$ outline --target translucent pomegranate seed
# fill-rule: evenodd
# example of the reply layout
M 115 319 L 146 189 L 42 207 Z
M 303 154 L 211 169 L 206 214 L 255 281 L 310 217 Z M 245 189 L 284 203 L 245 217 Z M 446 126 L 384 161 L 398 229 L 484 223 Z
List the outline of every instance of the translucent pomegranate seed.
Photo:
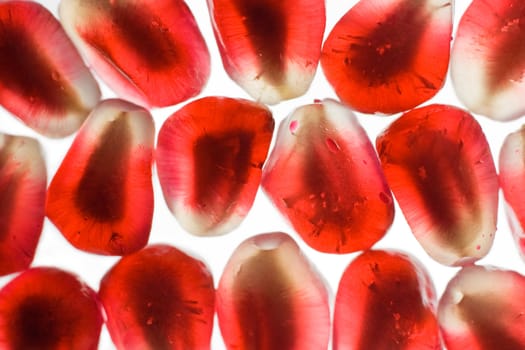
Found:
M 191 12 L 183 0 L 145 0 L 125 1 L 103 0 L 69 0 L 60 2 L 60 16 L 65 29 L 99 75 L 117 94 L 136 103 L 160 107 L 176 104 L 198 94 L 207 82 L 210 72 L 210 58 L 207 47 Z
M 525 3 L 520 0 L 473 0 L 461 19 L 452 51 L 451 60 L 451 77 L 458 97 L 471 111 L 498 120 L 509 120 L 522 116 L 525 112 L 525 101 L 522 97 L 525 93 L 525 82 L 523 78 L 525 71 L 525 48 L 523 44 L 525 37 Z
M 356 258 L 346 269 L 340 282 L 336 298 L 334 322 L 334 349 L 441 349 L 438 324 L 435 314 L 437 302 L 433 284 L 425 268 L 415 259 L 402 253 L 391 251 L 367 251 Z
M 525 133 L 525 127 L 517 131 L 512 133 L 507 136 L 501 148 L 499 158 L 500 182 L 504 197 L 507 204 L 507 211 L 512 233 L 520 252 L 521 256 L 525 259 L 525 204 L 522 193 L 525 188 L 525 145 L 524 141 Z
M 210 341 L 213 325 L 215 293 L 212 276 L 204 264 L 175 248 L 165 245 L 153 245 L 121 259 L 102 279 L 99 294 L 107 315 L 107 324 L 112 340 L 118 349 L 210 349 Z
M 516 272 L 478 266 L 464 267 L 448 285 L 440 301 L 438 309 L 438 316 L 443 338 L 448 350 L 462 350 L 466 349 L 477 350 L 502 349 L 517 350 L 525 348 L 525 334 L 523 330 L 525 326 L 525 298 L 522 293 L 525 288 L 525 278 Z
M 334 101 L 326 100 L 320 103 L 304 106 L 296 110 L 281 123 L 275 146 L 264 169 L 262 183 L 263 188 L 278 209 L 291 223 L 307 244 L 319 251 L 333 253 L 347 253 L 369 248 L 383 236 L 392 223 L 394 212 L 393 200 L 373 147 L 364 131 L 351 111 Z
M 432 105 L 409 111 L 389 126 L 377 139 L 377 149 L 388 181 L 415 236 L 429 255 L 437 261 L 446 265 L 461 265 L 470 263 L 485 256 L 491 247 L 496 228 L 498 197 L 498 180 L 494 164 L 487 141 L 479 125 L 473 117 L 465 111 L 445 105 Z
M 75 276 L 67 272 L 54 268 L 46 268 L 40 267 L 27 270 L 15 278 L 0 291 L 0 349 L 40 349 L 44 350 L 61 349 L 96 350 L 103 321 L 101 309 L 95 292 Z
M 2 1 L 0 5 L 0 22 L 2 26 L 0 33 L 0 104 L 37 132 L 50 137 L 62 137 L 70 134 L 78 129 L 90 111 L 100 99 L 100 92 L 97 84 L 59 23 L 47 9 L 36 3 L 29 1 Z
M 246 0 L 208 0 L 213 27 L 225 69 L 229 76 L 255 99 L 264 103 L 272 104 L 304 94 L 309 87 L 317 68 L 325 25 L 325 2 L 321 0 L 260 0 L 256 1 Z
M 236 249 L 226 266 L 217 290 L 217 309 L 219 325 L 227 349 L 292 350 L 327 349 L 330 326 L 330 318 L 327 292 L 323 283 L 297 245 L 288 235 L 282 233 L 261 234 L 246 240 Z
M 444 83 L 448 66 L 452 25 L 452 8 L 450 0 L 361 0 L 340 19 L 324 43 L 321 59 L 322 68 L 328 80 L 341 100 L 356 110 L 367 113 L 396 113 L 412 108 L 429 99 L 437 93 Z
M 82 250 L 102 254 L 121 255 L 130 253 L 146 246 L 150 231 L 153 211 L 153 194 L 151 174 L 154 134 L 154 127 L 151 115 L 140 107 L 121 100 L 107 100 L 100 103 L 93 111 L 79 132 L 49 186 L 45 213 L 72 245 Z
M 252 206 L 260 181 L 262 167 L 267 155 L 274 127 L 274 122 L 271 112 L 263 105 L 245 100 L 219 97 L 207 97 L 190 103 L 172 115 L 163 125 L 159 134 L 156 158 L 160 181 L 166 201 L 170 209 L 185 229 L 194 234 L 201 235 L 213 235 L 226 233 L 238 226 Z
M 37 140 L 20 136 L 14 136 L 0 133 L 0 275 L 4 275 L 27 268 L 32 262 L 42 229 L 45 212 L 44 211 L 47 181 L 46 169 L 40 146 Z

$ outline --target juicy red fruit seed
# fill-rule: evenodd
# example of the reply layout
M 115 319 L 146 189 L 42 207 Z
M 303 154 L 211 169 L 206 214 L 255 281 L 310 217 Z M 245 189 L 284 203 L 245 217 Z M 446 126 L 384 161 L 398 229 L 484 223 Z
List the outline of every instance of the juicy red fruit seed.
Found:
M 368 113 L 395 113 L 405 111 L 418 105 L 434 96 L 441 88 L 446 77 L 448 65 L 452 27 L 452 8 L 450 0 L 361 0 L 340 19 L 324 43 L 321 59 L 321 65 L 328 80 L 341 100 L 358 111 Z
M 491 247 L 496 228 L 498 199 L 498 180 L 494 164 L 486 138 L 476 120 L 468 113 L 454 107 L 442 105 L 431 105 L 408 112 L 389 126 L 377 139 L 377 148 L 386 177 L 412 231 L 427 253 L 438 262 L 447 265 L 459 265 L 468 264 L 486 255 Z
M 16 116 L 29 127 L 46 136 L 53 137 L 62 137 L 70 134 L 78 129 L 90 111 L 100 99 L 100 92 L 97 84 L 59 23 L 47 9 L 36 3 L 28 1 L 3 1 L 0 5 L 0 45 L 2 53 L 0 57 L 0 104 Z
M 54 268 L 37 267 L 27 270 L 15 278 L 0 291 L 0 349 L 29 349 L 56 350 L 63 349 L 96 350 L 103 322 L 102 311 L 95 292 L 75 276 L 67 272 Z
M 196 95 L 202 90 L 210 75 L 210 57 L 207 47 L 191 12 L 183 0 L 140 0 L 132 1 L 92 0 L 70 0 L 60 2 L 60 16 L 66 30 L 80 50 L 100 76 L 118 95 L 139 104 L 162 107 L 176 104 Z
M 207 97 L 192 102 L 170 116 L 163 125 L 159 133 L 156 157 L 160 183 L 167 203 L 171 211 L 186 230 L 197 235 L 215 235 L 227 233 L 240 224 L 252 206 L 260 181 L 262 167 L 267 155 L 274 127 L 274 122 L 271 112 L 264 105 L 245 100 L 220 97 Z
M 449 283 L 440 301 L 438 309 L 438 317 L 444 341 L 448 350 L 462 350 L 467 349 L 478 350 L 501 349 L 525 349 L 525 335 L 523 331 L 525 324 L 525 318 L 521 315 L 525 314 L 525 298 L 522 293 L 525 287 L 525 277 L 513 271 L 502 270 L 491 267 L 471 266 L 462 269 Z
M 45 213 L 45 201 L 47 181 L 46 168 L 40 146 L 37 140 L 26 137 L 9 135 L 0 133 L 0 275 L 5 275 L 28 268 L 32 261 L 41 234 Z
M 243 242 L 234 252 L 225 268 L 217 289 L 217 312 L 220 329 L 227 349 L 293 350 L 326 349 L 328 345 L 330 322 L 328 296 L 324 284 L 294 241 L 284 233 L 260 234 Z
M 523 25 L 525 18 L 525 3 L 520 0 L 474 0 L 464 13 L 459 24 L 451 55 L 451 78 L 458 97 L 468 109 L 475 113 L 484 115 L 493 119 L 503 121 L 517 118 L 525 114 L 525 105 L 523 97 L 525 93 L 525 82 L 523 78 L 525 71 L 525 48 L 523 44 L 525 37 L 525 29 Z
M 69 242 L 79 249 L 100 254 L 121 255 L 131 253 L 145 246 L 149 236 L 153 212 L 152 166 L 154 135 L 154 125 L 151 115 L 145 109 L 121 100 L 107 100 L 100 103 L 93 111 L 79 132 L 49 186 L 46 207 L 46 214 Z
M 213 318 L 215 306 L 215 292 L 212 277 L 204 263 L 171 246 L 163 245 L 152 245 L 121 259 L 102 279 L 99 294 L 107 315 L 107 324 L 112 340 L 118 349 L 192 349 L 199 350 L 210 349 L 210 340 L 213 327 Z
M 366 251 L 356 258 L 346 269 L 341 279 L 336 298 L 334 322 L 334 349 L 441 349 L 438 324 L 435 314 L 437 302 L 433 284 L 428 273 L 418 261 L 411 257 L 402 253 L 391 251 Z
M 393 200 L 372 145 L 365 132 L 351 111 L 334 101 L 326 100 L 321 103 L 305 106 L 296 110 L 281 123 L 275 146 L 263 171 L 262 185 L 264 190 L 278 209 L 291 223 L 308 245 L 317 250 L 332 253 L 347 253 L 369 248 L 383 237 L 393 220 L 394 212 Z
M 261 0 L 257 1 L 245 0 L 207 0 L 215 34 L 225 70 L 229 76 L 255 99 L 264 103 L 272 104 L 304 94 L 310 85 L 317 68 L 325 25 L 325 5 L 323 0 Z

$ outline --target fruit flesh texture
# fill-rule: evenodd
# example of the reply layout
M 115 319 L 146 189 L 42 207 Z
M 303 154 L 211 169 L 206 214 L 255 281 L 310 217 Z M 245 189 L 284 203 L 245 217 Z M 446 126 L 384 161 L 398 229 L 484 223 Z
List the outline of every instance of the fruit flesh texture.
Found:
M 272 104 L 304 94 L 309 87 L 317 68 L 325 25 L 325 5 L 323 0 L 207 0 L 216 39 L 225 69 L 229 76 L 255 99 L 263 103 Z
M 220 329 L 227 349 L 280 349 L 285 350 L 298 349 L 326 349 L 328 344 L 330 321 L 327 291 L 317 273 L 302 254 L 297 245 L 291 238 L 283 233 L 260 234 L 245 241 L 236 249 L 226 266 L 218 286 L 217 295 L 217 311 Z
M 112 340 L 118 349 L 192 349 L 199 350 L 210 349 L 210 341 L 213 325 L 215 292 L 212 277 L 207 267 L 200 261 L 171 246 L 158 244 L 151 246 L 121 259 L 102 279 L 99 295 L 106 311 L 108 319 L 107 324 Z
M 525 336 L 523 332 L 525 322 L 522 316 L 525 311 L 525 299 L 522 294 L 525 287 L 525 277 L 513 271 L 502 270 L 492 267 L 470 266 L 462 269 L 449 283 L 440 301 L 438 309 L 438 317 L 445 344 L 449 350 L 471 349 L 476 350 L 503 349 L 523 349 L 525 345 Z
M 437 302 L 433 284 L 427 271 L 417 260 L 403 253 L 392 251 L 366 251 L 352 261 L 345 271 L 340 282 L 336 298 L 334 322 L 334 349 L 436 349 L 441 349 L 438 323 L 435 315 Z
M 437 261 L 446 265 L 462 265 L 469 264 L 485 256 L 491 248 L 494 234 L 496 230 L 498 197 L 498 180 L 494 164 L 487 141 L 479 125 L 471 115 L 458 108 L 442 105 L 431 105 L 410 111 L 394 122 L 377 138 L 376 145 L 383 168 L 389 184 L 413 233 L 428 254 Z
M 334 101 L 326 100 L 321 103 L 304 106 L 296 110 L 281 123 L 274 148 L 263 171 L 262 185 L 265 192 L 282 214 L 286 217 L 308 245 L 319 251 L 333 253 L 347 253 L 369 248 L 383 236 L 392 223 L 394 214 L 393 200 L 374 150 L 366 134 L 351 111 Z
M 101 0 L 71 0 L 60 2 L 60 16 L 66 30 L 79 49 L 104 81 L 120 96 L 135 103 L 147 106 L 165 107 L 184 101 L 198 94 L 206 84 L 210 73 L 210 57 L 207 47 L 191 12 L 183 0 L 143 0 L 123 1 Z
M 149 237 L 153 212 L 153 194 L 151 174 L 154 134 L 154 127 L 151 115 L 144 109 L 125 101 L 113 99 L 104 101 L 96 107 L 79 132 L 49 186 L 46 207 L 46 214 L 69 242 L 79 249 L 99 254 L 116 255 L 128 254 L 145 246 Z
M 0 294 L 0 349 L 27 349 L 56 350 L 63 349 L 96 350 L 103 322 L 102 311 L 95 292 L 75 276 L 69 273 L 55 268 L 39 267 L 26 270 L 1 289 Z
M 45 213 L 45 203 L 47 179 L 45 162 L 41 151 L 40 144 L 34 139 L 26 137 L 9 135 L 0 133 L 0 275 L 5 275 L 28 268 L 32 261 L 41 234 Z
M 362 0 L 346 13 L 334 27 L 324 43 L 321 58 L 321 65 L 327 78 L 342 102 L 361 112 L 391 114 L 405 111 L 418 105 L 434 96 L 441 88 L 446 78 L 449 58 L 452 27 L 452 8 L 450 0 Z
M 523 96 L 525 92 L 525 83 L 523 79 L 525 72 L 525 29 L 523 25 L 525 18 L 525 4 L 518 0 L 499 0 L 495 1 L 475 0 L 468 7 L 460 21 L 452 50 L 451 61 L 451 77 L 457 96 L 464 105 L 474 113 L 483 115 L 495 120 L 504 121 L 515 119 L 523 115 L 525 111 Z
M 49 11 L 39 4 L 27 1 L 5 1 L 0 4 L 0 21 L 2 25 L 0 32 L 0 44 L 2 51 L 0 58 L 0 104 L 16 116 L 29 127 L 48 137 L 64 137 L 77 130 L 100 98 L 100 92 L 96 82 L 60 24 Z

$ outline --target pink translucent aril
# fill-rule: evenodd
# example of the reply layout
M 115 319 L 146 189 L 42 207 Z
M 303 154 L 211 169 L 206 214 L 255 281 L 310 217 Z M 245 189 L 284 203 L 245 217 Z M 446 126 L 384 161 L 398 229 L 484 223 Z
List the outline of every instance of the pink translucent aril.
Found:
M 217 310 L 219 325 L 227 349 L 292 350 L 323 350 L 327 348 L 330 328 L 330 318 L 327 292 L 321 279 L 300 251 L 298 245 L 287 235 L 280 232 L 255 236 L 243 242 L 233 253 L 225 268 L 217 289 Z
M 265 192 L 279 210 L 289 221 L 307 244 L 319 251 L 333 253 L 347 253 L 369 248 L 383 237 L 392 222 L 394 214 L 393 200 L 373 147 L 368 137 L 352 112 L 333 100 L 326 100 L 319 103 L 300 107 L 281 122 L 274 148 L 263 170 L 262 186 Z
M 427 271 L 417 260 L 403 253 L 392 251 L 365 251 L 350 263 L 342 276 L 336 297 L 334 323 L 334 349 L 352 349 L 359 350 L 380 349 L 417 350 L 422 349 L 437 350 L 441 349 L 438 323 L 435 315 L 437 302 L 433 284 Z
M 46 136 L 53 137 L 64 137 L 76 131 L 100 98 L 100 92 L 96 82 L 58 21 L 48 10 L 38 3 L 29 1 L 1 1 L 0 6 L 0 22 L 2 26 L 0 33 L 0 104 L 16 116 L 29 127 Z
M 525 326 L 525 297 L 523 293 L 525 289 L 525 277 L 513 271 L 502 270 L 490 267 L 470 266 L 462 269 L 449 283 L 440 301 L 438 309 L 438 317 L 444 341 L 448 350 L 490 350 L 495 349 L 518 350 L 525 348 L 525 334 L 523 330 Z
M 65 0 L 60 3 L 60 17 L 64 27 L 74 42 L 100 77 L 121 97 L 141 105 L 162 107 L 172 105 L 186 100 L 200 93 L 207 81 L 210 73 L 210 58 L 207 47 L 191 12 L 184 0 L 144 0 L 124 1 L 102 0 Z
M 485 256 L 491 248 L 496 229 L 498 198 L 498 180 L 492 156 L 486 139 L 480 126 L 474 118 L 464 110 L 444 105 L 430 105 L 409 111 L 394 122 L 377 138 L 376 145 L 383 168 L 389 184 L 414 235 L 428 254 L 437 261 L 446 265 L 462 265 L 469 264 Z
M 0 275 L 5 275 L 28 268 L 33 259 L 42 230 L 45 213 L 45 204 L 47 180 L 46 168 L 40 145 L 36 139 L 20 136 L 16 136 L 0 133 Z

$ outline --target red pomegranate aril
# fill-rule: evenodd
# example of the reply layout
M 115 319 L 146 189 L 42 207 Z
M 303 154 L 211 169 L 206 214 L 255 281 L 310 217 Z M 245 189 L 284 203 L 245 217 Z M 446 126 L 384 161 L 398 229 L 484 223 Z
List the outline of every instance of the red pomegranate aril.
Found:
M 327 100 L 320 103 L 304 106 L 296 110 L 281 123 L 274 148 L 263 171 L 262 187 L 279 211 L 284 215 L 307 244 L 318 251 L 332 253 L 347 253 L 369 248 L 383 237 L 393 221 L 394 211 L 393 200 L 374 149 L 368 137 L 351 111 L 335 101 Z
M 494 234 L 496 230 L 498 198 L 498 179 L 489 146 L 481 128 L 474 118 L 467 112 L 454 107 L 443 105 L 431 105 L 407 112 L 388 127 L 377 139 L 377 148 L 387 180 L 416 238 L 432 258 L 445 265 L 460 265 L 469 264 L 485 256 L 491 248 Z
M 215 291 L 212 277 L 204 263 L 171 246 L 160 244 L 147 247 L 137 252 L 124 257 L 105 275 L 101 282 L 99 294 L 107 315 L 107 324 L 112 340 L 118 349 L 153 349 L 190 349 L 199 350 L 210 349 L 210 340 L 213 327 L 213 319 L 215 307 Z
M 32 262 L 41 233 L 45 214 L 45 203 L 47 179 L 45 162 L 38 141 L 31 138 L 0 133 L 0 276 L 5 275 L 28 268 Z
M 208 0 L 208 4 L 214 31 L 224 67 L 229 76 L 251 96 L 261 102 L 271 104 L 303 95 L 309 87 L 317 69 L 325 25 L 325 0 Z
M 525 298 L 523 294 L 525 287 L 525 277 L 513 271 L 503 270 L 491 267 L 469 266 L 462 269 L 449 283 L 439 303 L 438 312 L 438 317 L 444 341 L 448 350 L 487 350 L 498 349 L 519 350 L 525 348 L 525 334 L 523 330 L 525 326 Z
M 267 155 L 274 127 L 274 122 L 270 110 L 261 104 L 245 100 L 222 97 L 207 97 L 189 103 L 166 120 L 159 133 L 156 157 L 160 183 L 168 206 L 183 227 L 192 234 L 201 235 L 217 235 L 227 233 L 239 225 L 252 206 L 260 181 L 262 167 Z
M 398 113 L 412 108 L 433 97 L 441 88 L 445 81 L 448 65 L 452 27 L 452 5 L 450 0 L 361 0 L 341 18 L 331 31 L 323 46 L 321 61 L 322 68 L 328 80 L 341 100 L 354 109 L 366 113 Z
M 53 137 L 64 137 L 76 131 L 100 98 L 100 92 L 97 84 L 72 43 L 55 17 L 44 7 L 36 2 L 26 1 L 1 1 L 0 6 L 0 22 L 2 26 L 0 33 L 0 104 L 16 116 L 29 127 L 46 136 Z
M 508 135 L 505 139 L 500 151 L 499 159 L 500 183 L 505 201 L 507 205 L 507 212 L 511 230 L 521 256 L 525 260 L 525 204 L 522 193 L 525 188 L 525 127 Z
M 441 349 L 438 323 L 435 315 L 437 302 L 433 284 L 427 271 L 417 260 L 403 253 L 392 251 L 366 251 L 353 260 L 344 272 L 340 282 L 336 298 L 334 322 L 334 349 L 396 349 L 401 350 L 432 349 L 436 350 Z
M 102 0 L 67 0 L 60 3 L 60 16 L 65 29 L 98 74 L 118 95 L 135 103 L 150 106 L 164 107 L 184 101 L 200 93 L 207 81 L 210 73 L 210 57 L 207 47 L 191 12 L 183 0 L 146 0 L 124 1 Z
M 525 112 L 525 101 L 522 97 L 525 93 L 525 47 L 523 43 L 525 39 L 525 3 L 520 0 L 473 0 L 461 18 L 452 50 L 451 61 L 451 77 L 457 96 L 468 109 L 475 113 L 483 115 L 496 120 L 504 121 L 521 117 Z
M 97 350 L 99 338 L 103 322 L 102 311 L 95 292 L 90 287 L 68 272 L 49 267 L 39 267 L 26 270 L 16 277 L 0 290 L 0 349 L 20 349 L 59 350 L 67 349 L 84 350 Z
M 93 253 L 113 255 L 124 255 L 138 250 L 145 246 L 148 240 L 152 221 L 153 210 L 152 165 L 154 137 L 154 125 L 150 113 L 144 109 L 125 101 L 113 99 L 101 102 L 93 111 L 79 132 L 49 186 L 46 207 L 46 214 L 69 242 L 79 249 Z
M 330 325 L 330 317 L 327 291 L 321 279 L 305 257 L 300 251 L 298 245 L 285 233 L 269 233 L 255 236 L 243 242 L 234 252 L 225 268 L 217 289 L 217 310 L 219 325 L 227 349 L 292 350 L 325 350 L 328 344 Z

